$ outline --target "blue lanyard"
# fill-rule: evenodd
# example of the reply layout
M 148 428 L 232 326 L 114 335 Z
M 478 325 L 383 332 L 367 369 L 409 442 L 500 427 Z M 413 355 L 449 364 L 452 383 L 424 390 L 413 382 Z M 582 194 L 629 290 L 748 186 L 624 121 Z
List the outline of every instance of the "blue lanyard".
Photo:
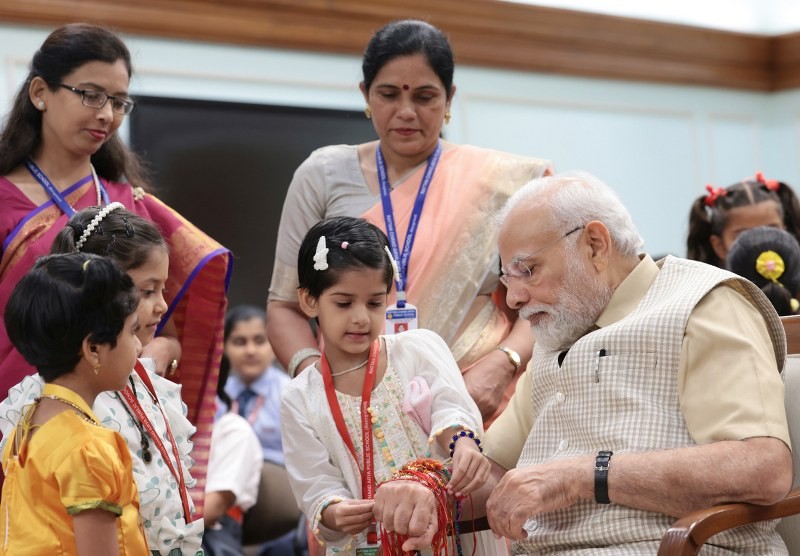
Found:
M 391 252 L 398 264 L 399 276 L 397 283 L 397 305 L 399 309 L 405 307 L 405 292 L 407 277 L 408 263 L 429 185 L 432 179 L 442 151 L 441 142 L 438 142 L 436 148 L 430 157 L 414 204 L 401 255 L 398 242 L 390 194 L 390 185 L 388 180 L 385 162 L 379 144 L 376 150 L 376 160 L 383 211 Z
M 49 195 L 53 201 L 61 210 L 66 215 L 71 218 L 77 212 L 69 204 L 61 193 L 52 183 L 43 172 L 33 161 L 29 156 L 25 161 L 26 166 L 32 175 Z M 104 205 L 108 205 L 109 200 L 107 192 L 101 183 L 100 189 L 102 201 Z

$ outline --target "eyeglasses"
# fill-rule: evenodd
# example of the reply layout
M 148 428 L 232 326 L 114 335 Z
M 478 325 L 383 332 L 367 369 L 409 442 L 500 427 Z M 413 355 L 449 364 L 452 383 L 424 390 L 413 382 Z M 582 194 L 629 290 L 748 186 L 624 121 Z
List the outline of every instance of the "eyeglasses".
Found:
M 81 89 L 61 83 L 53 83 L 55 85 L 71 91 L 81 96 L 83 106 L 85 106 L 97 109 L 103 108 L 109 99 L 112 103 L 112 111 L 121 115 L 126 115 L 130 114 L 135 105 L 134 101 L 127 97 L 113 96 L 101 91 L 97 91 Z
M 510 263 L 509 267 L 501 269 L 500 281 L 505 287 L 509 287 L 512 280 L 521 280 L 527 283 L 532 279 L 532 269 L 524 261 L 528 261 L 538 254 L 574 233 L 586 227 L 582 225 L 567 232 L 563 235 L 545 245 L 531 254 L 527 255 L 520 259 L 515 260 Z

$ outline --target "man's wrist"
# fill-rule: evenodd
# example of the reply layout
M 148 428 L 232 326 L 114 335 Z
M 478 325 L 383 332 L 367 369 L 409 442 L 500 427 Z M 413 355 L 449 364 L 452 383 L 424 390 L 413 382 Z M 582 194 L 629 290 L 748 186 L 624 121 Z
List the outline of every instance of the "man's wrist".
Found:
M 610 500 L 608 494 L 608 472 L 613 451 L 599 451 L 595 459 L 594 480 L 594 495 L 596 503 L 601 504 L 610 504 Z

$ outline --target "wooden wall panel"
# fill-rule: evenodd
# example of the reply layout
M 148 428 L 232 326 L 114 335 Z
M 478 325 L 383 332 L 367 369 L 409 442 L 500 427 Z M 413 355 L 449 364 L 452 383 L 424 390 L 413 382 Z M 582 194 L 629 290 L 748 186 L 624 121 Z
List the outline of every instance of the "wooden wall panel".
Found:
M 128 33 L 175 38 L 316 51 L 359 54 L 374 30 L 393 18 L 412 17 L 425 18 L 447 32 L 456 53 L 458 63 L 530 71 L 616 79 L 713 86 L 761 91 L 800 87 L 800 33 L 778 37 L 752 35 L 489 0 L 143 0 L 116 2 L 105 0 L 0 0 L 0 21 L 52 26 L 78 20 L 100 22 Z

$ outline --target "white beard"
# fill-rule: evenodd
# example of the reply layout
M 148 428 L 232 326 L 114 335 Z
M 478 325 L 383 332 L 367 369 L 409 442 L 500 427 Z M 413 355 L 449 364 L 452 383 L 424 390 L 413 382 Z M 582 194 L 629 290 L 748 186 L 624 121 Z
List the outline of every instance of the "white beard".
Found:
M 527 305 L 518 311 L 522 318 L 528 319 L 533 315 L 541 312 L 546 313 L 537 323 L 530 325 L 538 345 L 548 351 L 560 351 L 568 348 L 577 340 L 589 331 L 608 304 L 613 293 L 613 289 L 591 276 L 582 265 L 568 265 L 558 297 L 558 302 L 552 305 L 543 304 Z M 567 252 L 567 260 L 575 260 L 575 253 Z

